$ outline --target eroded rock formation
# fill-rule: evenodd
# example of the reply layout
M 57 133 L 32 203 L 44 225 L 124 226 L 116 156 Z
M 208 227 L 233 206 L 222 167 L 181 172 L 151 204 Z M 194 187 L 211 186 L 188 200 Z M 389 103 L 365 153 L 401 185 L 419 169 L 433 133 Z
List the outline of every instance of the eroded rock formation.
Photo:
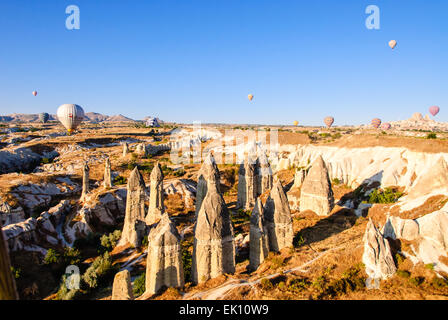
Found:
M 258 194 L 257 187 L 257 172 L 256 159 L 252 157 L 248 156 L 245 160 L 240 166 L 239 171 L 238 186 L 237 203 L 236 207 L 241 208 L 245 210 L 250 210 L 254 205 Z
M 265 152 L 261 152 L 258 158 L 257 163 L 258 182 L 257 191 L 257 195 L 260 195 L 271 189 L 273 184 L 273 173 L 268 159 Z
M 14 279 L 12 275 L 9 255 L 8 246 L 3 236 L 2 227 L 0 223 L 0 300 L 14 300 L 18 299 L 15 283 Z
M 119 272 L 115 275 L 113 283 L 112 296 L 111 300 L 134 300 L 133 290 L 132 287 L 131 283 L 131 279 L 129 271 L 125 269 L 125 270 Z
M 376 227 L 373 223 L 371 219 L 369 219 L 364 236 L 364 254 L 363 252 L 362 260 L 365 265 L 367 275 L 372 279 L 387 279 L 395 273 L 397 269 L 395 265 L 389 243 L 387 240 Z
M 170 219 L 167 213 L 163 213 L 160 221 L 155 228 L 151 230 L 148 239 L 148 251 L 146 269 L 146 293 L 151 294 L 157 293 L 163 286 L 170 287 L 183 287 L 184 283 L 184 276 L 182 258 L 182 252 L 180 242 L 180 236 L 175 226 Z
M 306 176 L 306 171 L 302 169 L 297 169 L 294 176 L 294 181 L 292 186 L 287 193 L 287 196 L 291 210 L 298 211 L 300 210 L 300 193 L 301 187 Z
M 125 218 L 124 223 L 120 245 L 130 244 L 135 247 L 140 246 L 146 228 L 145 217 L 145 200 L 146 194 L 145 187 L 145 183 L 142 176 L 137 167 L 135 167 L 128 180 L 127 187 L 127 194 Z
M 194 245 L 192 267 L 192 274 L 193 282 L 199 283 L 218 276 L 225 273 L 234 273 L 235 269 L 235 249 L 233 229 L 228 209 L 219 189 L 219 172 L 213 157 L 210 155 L 205 161 L 203 175 L 207 182 L 207 193 L 199 210 L 195 227 Z
M 123 151 L 122 156 L 125 157 L 126 157 L 127 153 L 128 155 L 129 150 L 129 146 L 127 142 L 124 142 L 123 145 Z
M 113 184 L 112 180 L 111 171 L 111 165 L 110 160 L 108 157 L 105 162 L 104 183 L 103 181 L 103 184 L 104 188 L 111 188 Z
M 257 198 L 254 208 L 251 215 L 250 222 L 250 235 L 249 268 L 252 270 L 256 270 L 258 267 L 264 260 L 267 256 L 269 251 L 268 234 L 265 226 L 264 217 L 263 206 L 260 198 Z
M 150 178 L 150 200 L 149 205 L 148 212 L 146 216 L 146 221 L 147 225 L 151 225 L 156 223 L 160 221 L 161 217 L 164 212 L 163 195 L 164 197 L 163 184 L 163 178 L 164 178 L 162 170 L 160 164 L 156 163 L 151 173 Z
M 89 192 L 89 175 L 90 169 L 87 163 L 88 162 L 85 162 L 83 167 L 82 186 L 82 190 L 81 201 L 84 201 L 86 198 Z
M 305 178 L 301 187 L 300 206 L 300 211 L 304 211 L 308 210 L 312 211 L 318 215 L 323 216 L 329 215 L 334 206 L 334 199 L 327 168 L 321 156 L 319 156 L 314 162 L 311 167 L 308 174 Z
M 288 201 L 280 181 L 276 179 L 272 188 L 264 208 L 264 217 L 266 224 L 266 229 L 268 233 L 269 245 L 270 251 L 274 251 L 277 252 L 286 247 L 291 247 L 293 244 L 293 232 L 292 219 Z
M 417 198 L 426 194 L 430 192 L 434 192 L 439 191 L 443 194 L 448 185 L 448 166 L 446 162 L 442 156 L 431 166 L 428 166 L 427 170 L 423 173 L 417 178 L 409 191 L 408 196 L 409 199 Z

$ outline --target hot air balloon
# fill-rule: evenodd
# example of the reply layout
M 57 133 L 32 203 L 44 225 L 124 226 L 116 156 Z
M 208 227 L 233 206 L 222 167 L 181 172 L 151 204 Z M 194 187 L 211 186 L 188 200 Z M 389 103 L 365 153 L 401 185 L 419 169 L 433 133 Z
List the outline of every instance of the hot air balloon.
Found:
M 294 126 L 297 126 L 299 122 L 297 120 L 293 122 Z
M 373 127 L 378 128 L 379 128 L 380 124 L 381 126 L 381 120 L 379 118 L 376 118 L 372 119 L 371 123 Z
M 250 95 L 249 93 L 248 98 L 251 102 L 254 96 L 251 94 Z
M 439 113 L 440 109 L 438 106 L 432 106 L 429 108 L 429 112 L 433 115 L 431 116 L 435 116 Z
M 385 130 L 389 130 L 391 128 L 391 124 L 386 122 L 387 123 L 383 123 L 381 126 L 381 128 Z
M 327 126 L 329 128 L 331 127 L 334 121 L 334 118 L 330 116 L 324 118 L 324 122 Z
M 47 122 L 49 119 L 49 114 L 47 113 L 42 113 L 40 114 L 39 115 L 39 120 L 43 123 L 47 123 Z
M 31 93 L 35 96 L 37 96 L 37 91 L 34 91 Z
M 67 130 L 70 135 L 78 126 L 84 118 L 84 111 L 79 105 L 73 104 L 63 104 L 58 108 L 57 113 L 57 118 L 63 125 Z
M 397 41 L 396 40 L 393 40 L 389 41 L 389 45 L 393 50 L 397 44 Z

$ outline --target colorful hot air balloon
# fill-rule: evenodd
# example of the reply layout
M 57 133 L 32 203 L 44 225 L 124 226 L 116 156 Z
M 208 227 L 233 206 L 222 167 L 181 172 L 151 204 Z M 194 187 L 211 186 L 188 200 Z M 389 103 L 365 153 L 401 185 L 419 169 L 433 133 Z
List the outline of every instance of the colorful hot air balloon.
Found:
M 386 122 L 387 123 L 383 123 L 381 126 L 382 129 L 385 130 L 389 130 L 391 128 L 391 124 Z
M 438 106 L 432 106 L 429 108 L 429 112 L 433 115 L 431 116 L 435 116 L 439 113 L 440 109 Z
M 37 91 L 34 91 L 31 93 L 35 96 L 37 96 Z
M 299 123 L 297 120 L 293 122 L 294 126 L 297 126 Z
M 397 41 L 396 40 L 393 40 L 389 41 L 389 45 L 393 50 L 397 44 Z
M 67 130 L 70 135 L 78 126 L 84 118 L 84 110 L 79 106 L 75 104 L 63 104 L 58 108 L 57 113 L 57 118 L 63 125 Z
M 251 102 L 254 96 L 251 94 L 250 95 L 249 93 L 248 98 Z
M 43 123 L 47 123 L 47 122 L 49 119 L 49 114 L 47 113 L 42 113 L 40 114 L 39 115 L 39 120 Z
M 334 118 L 330 116 L 324 118 L 324 122 L 328 128 L 330 128 L 334 122 Z
M 373 127 L 378 128 L 379 128 L 380 124 L 381 126 L 381 120 L 379 118 L 376 118 L 372 119 L 371 123 Z

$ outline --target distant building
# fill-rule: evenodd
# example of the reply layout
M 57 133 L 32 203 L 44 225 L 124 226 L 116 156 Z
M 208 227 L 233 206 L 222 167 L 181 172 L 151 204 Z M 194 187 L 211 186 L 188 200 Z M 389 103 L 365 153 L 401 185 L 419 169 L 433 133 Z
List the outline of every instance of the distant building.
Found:
M 149 117 L 146 121 L 146 126 L 149 127 L 160 127 L 159 120 L 157 118 L 153 117 Z

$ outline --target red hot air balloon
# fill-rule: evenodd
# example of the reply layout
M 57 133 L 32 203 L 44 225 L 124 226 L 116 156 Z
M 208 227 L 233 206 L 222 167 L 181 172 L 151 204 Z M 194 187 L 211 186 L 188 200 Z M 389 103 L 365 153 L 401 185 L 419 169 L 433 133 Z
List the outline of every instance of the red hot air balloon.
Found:
M 334 118 L 330 116 L 324 118 L 324 122 L 328 128 L 330 128 L 334 122 Z
M 381 126 L 381 120 L 379 118 L 376 118 L 372 119 L 371 123 L 373 127 L 378 128 L 379 128 L 380 124 Z
M 37 91 L 34 91 L 31 93 L 35 96 L 37 96 Z
M 429 108 L 429 112 L 433 115 L 431 116 L 435 116 L 439 113 L 440 109 L 438 106 L 432 106 Z
M 385 130 L 389 130 L 391 128 L 391 124 L 386 122 L 387 123 L 383 123 L 381 126 L 381 128 Z

